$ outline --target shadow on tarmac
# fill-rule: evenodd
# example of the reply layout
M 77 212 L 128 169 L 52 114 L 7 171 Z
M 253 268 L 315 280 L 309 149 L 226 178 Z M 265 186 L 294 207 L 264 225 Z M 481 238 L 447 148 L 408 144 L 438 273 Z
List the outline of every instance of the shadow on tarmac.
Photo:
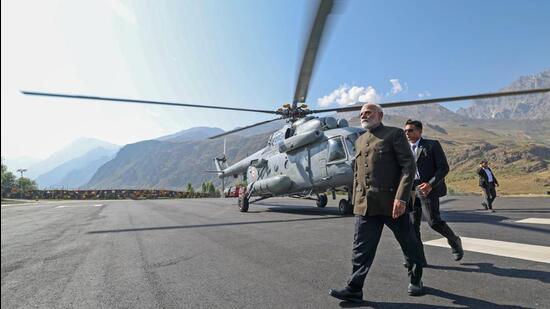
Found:
M 440 205 L 441 205 L 457 200 L 456 198 L 447 198 L 449 199 L 441 200 L 440 201 Z
M 267 212 L 280 213 L 294 214 L 299 215 L 305 215 L 332 216 L 339 215 L 338 210 L 334 207 L 320 208 L 314 207 L 316 208 L 310 207 L 296 207 L 290 208 L 286 205 L 283 207 L 279 206 L 275 207 L 271 207 L 267 209 Z M 267 204 L 263 204 L 267 206 Z
M 521 209 L 517 208 L 501 208 L 495 207 L 494 210 L 499 213 L 509 213 L 507 212 L 516 213 L 550 213 L 550 209 L 546 208 L 525 208 Z M 470 213 L 474 212 L 481 213 L 488 213 L 485 209 L 481 208 L 476 209 L 454 210 L 444 210 L 444 212 L 463 213 Z M 440 204 L 444 203 L 443 202 L 442 200 Z
M 425 287 L 425 294 L 431 295 L 450 300 L 455 304 L 469 308 L 483 308 L 506 309 L 518 309 L 529 308 L 525 307 L 512 305 L 502 305 L 479 299 L 455 294 L 429 287 Z M 389 302 L 381 302 L 365 301 L 361 303 L 355 303 L 343 301 L 339 305 L 343 308 L 414 308 L 427 309 L 444 308 L 455 309 L 458 307 L 414 303 L 396 302 L 395 303 Z
M 282 204 L 267 202 L 258 202 L 250 205 L 253 207 L 253 205 L 263 206 L 263 210 L 256 211 L 261 212 L 268 211 L 266 212 L 285 213 L 303 215 L 319 215 L 323 216 L 330 215 L 339 215 L 337 207 L 325 207 L 321 208 L 317 207 L 313 204 L 311 206 L 295 204 Z
M 471 223 L 475 223 L 490 224 L 499 226 L 531 231 L 534 232 L 538 232 L 548 234 L 550 231 L 548 228 L 544 228 L 528 225 L 522 223 L 508 222 L 504 222 L 510 218 L 498 215 L 499 209 L 496 213 L 482 212 L 447 211 L 442 212 L 444 220 L 448 222 Z
M 276 223 L 294 222 L 301 221 L 312 221 L 319 220 L 338 219 L 347 218 L 340 216 L 332 216 L 328 217 L 305 218 L 295 219 L 289 219 L 257 221 L 233 222 L 226 223 L 206 224 L 190 225 L 168 226 L 153 227 L 137 228 L 119 229 L 113 230 L 102 230 L 90 231 L 85 234 L 94 234 L 113 233 L 128 232 L 151 231 L 158 230 L 181 229 L 201 228 L 210 227 L 223 227 L 228 226 L 251 225 L 257 224 Z
M 467 266 L 475 266 L 478 268 L 472 268 L 452 266 L 444 266 L 430 265 L 429 268 L 432 269 L 447 270 L 467 272 L 478 273 L 485 273 L 505 277 L 525 279 L 529 279 L 538 280 L 544 283 L 550 283 L 550 272 L 536 270 L 522 269 L 508 268 L 504 268 L 498 267 L 491 263 L 463 263 L 460 265 Z
M 550 209 L 546 208 L 539 208 L 521 209 L 511 209 L 513 208 L 505 209 L 507 208 L 500 209 L 500 208 L 495 210 L 502 212 L 515 212 L 524 213 L 522 212 L 529 213 L 550 213 Z

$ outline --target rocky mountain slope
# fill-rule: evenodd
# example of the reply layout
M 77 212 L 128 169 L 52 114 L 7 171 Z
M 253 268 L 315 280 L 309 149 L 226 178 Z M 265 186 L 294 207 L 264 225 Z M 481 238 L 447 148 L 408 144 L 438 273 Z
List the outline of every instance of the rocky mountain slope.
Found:
M 90 188 L 99 188 L 103 189 L 116 188 L 138 189 L 145 188 L 184 190 L 189 182 L 197 189 L 203 182 L 211 180 L 218 184 L 219 180 L 214 173 L 206 172 L 215 170 L 213 158 L 223 154 L 223 138 L 218 139 L 183 142 L 174 142 L 154 140 L 145 141 L 124 146 L 114 159 L 101 166 L 86 186 Z M 226 155 L 230 163 L 236 162 L 266 145 L 269 134 L 261 134 L 250 137 L 244 137 L 231 135 L 227 137 Z
M 550 92 L 542 94 L 536 94 L 524 96 L 505 97 L 476 101 L 470 107 L 457 110 L 458 114 L 476 119 L 550 119 Z M 545 71 L 537 74 L 521 77 L 510 85 L 500 90 L 502 91 L 510 91 L 522 89 L 541 88 L 550 87 L 550 70 Z
M 189 129 L 183 130 L 176 133 L 164 136 L 157 138 L 157 140 L 162 141 L 178 142 L 195 141 L 202 140 L 215 135 L 220 134 L 224 132 L 221 128 L 205 127 L 195 127 Z

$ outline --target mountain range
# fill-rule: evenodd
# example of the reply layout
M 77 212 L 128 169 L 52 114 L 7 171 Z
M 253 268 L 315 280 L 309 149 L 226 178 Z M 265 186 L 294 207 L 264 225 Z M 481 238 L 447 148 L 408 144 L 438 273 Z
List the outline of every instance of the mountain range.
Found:
M 92 177 L 100 166 L 114 158 L 114 157 L 119 148 L 110 148 L 96 147 L 81 156 L 65 162 L 59 165 L 48 172 L 41 175 L 35 179 L 40 188 L 78 188 L 86 184 Z
M 116 157 L 99 168 L 87 185 L 88 188 L 108 189 L 113 188 L 141 189 L 150 188 L 184 190 L 189 182 L 195 187 L 199 187 L 204 182 L 210 180 L 219 183 L 215 173 L 211 173 L 215 168 L 213 158 L 223 156 L 223 139 L 216 139 L 212 140 L 204 139 L 196 141 L 175 142 L 171 141 L 149 140 L 127 145 L 121 148 Z M 244 138 L 238 135 L 227 135 L 226 157 L 232 162 L 242 159 L 256 150 L 266 145 L 269 133 Z
M 541 116 L 550 119 L 550 115 L 533 111 L 543 109 L 550 111 L 550 100 L 547 94 L 494 99 L 486 107 L 483 102 L 473 102 L 471 107 L 454 112 L 438 104 L 386 110 L 385 123 L 401 127 L 407 118 L 421 119 L 425 124 L 425 135 L 441 140 L 448 155 L 452 170 L 448 178 L 452 189 L 458 191 L 478 191 L 474 171 L 480 158 L 487 158 L 492 161 L 496 170 L 514 179 L 523 179 L 530 174 L 533 180 L 528 187 L 507 190 L 512 193 L 521 190 L 541 192 L 549 188 L 548 166 L 550 149 L 550 125 L 545 125 L 539 120 Z M 182 189 L 189 183 L 198 188 L 203 181 L 211 180 L 219 184 L 218 178 L 213 173 L 205 172 L 214 169 L 213 158 L 223 153 L 223 139 L 209 140 L 204 138 L 220 133 L 220 129 L 212 128 L 194 128 L 151 141 L 146 141 L 124 146 L 114 159 L 101 166 L 86 186 L 90 188 L 153 188 Z M 265 146 L 270 133 L 280 127 L 283 123 L 273 123 L 268 126 L 251 130 L 242 134 L 234 134 L 227 136 L 227 156 L 229 163 L 233 163 Z M 550 83 L 550 70 L 539 74 L 522 77 L 503 90 L 532 87 L 536 84 L 541 87 Z M 360 123 L 356 113 L 336 114 L 336 118 L 345 116 L 353 126 Z M 487 117 L 488 111 L 497 116 Z M 514 113 L 505 111 L 513 109 Z M 524 105 L 531 108 L 520 107 Z M 199 138 L 187 138 L 193 136 Z
M 24 176 L 35 180 L 39 188 L 77 188 L 87 183 L 100 166 L 114 157 L 120 146 L 94 138 L 79 138 L 43 160 L 22 157 L 18 158 L 6 159 L 3 163 L 7 165 L 10 170 L 16 170 L 20 168 L 26 169 Z
M 212 127 L 196 127 L 184 130 L 168 135 L 157 138 L 156 140 L 160 141 L 179 142 L 185 142 L 201 140 L 205 139 L 218 134 L 224 133 L 223 129 Z
M 504 177 L 506 193 L 545 192 L 550 190 L 550 102 L 550 93 L 537 95 L 509 97 L 473 102 L 471 106 L 454 112 L 438 104 L 400 108 L 386 109 L 384 119 L 385 124 L 401 127 L 407 118 L 423 120 L 425 136 L 440 140 L 448 156 L 451 171 L 447 178 L 451 192 L 478 192 L 476 176 L 473 172 L 481 158 L 490 159 L 497 174 Z M 196 127 L 154 139 L 126 145 L 122 147 L 93 139 L 80 139 L 47 159 L 29 168 L 29 175 L 36 175 L 40 187 L 93 188 L 149 188 L 182 190 L 190 183 L 197 188 L 205 181 L 211 180 L 216 184 L 220 183 L 214 172 L 213 158 L 223 155 L 223 138 L 211 140 L 206 138 L 225 132 L 221 128 L 205 127 Z M 285 124 L 282 120 L 226 136 L 226 156 L 230 165 L 264 147 L 271 133 Z M 505 91 L 537 87 L 550 87 L 550 69 L 541 73 L 522 77 L 501 90 Z M 351 125 L 360 126 L 356 112 L 335 114 L 335 118 L 347 118 Z
M 504 97 L 482 100 L 475 100 L 471 106 L 457 110 L 457 114 L 476 119 L 517 119 L 521 120 L 534 119 L 550 119 L 550 92 L 545 93 L 520 96 Z M 550 69 L 537 74 L 527 76 L 523 76 L 508 86 L 499 91 L 511 91 L 523 89 L 542 88 L 550 88 Z
M 95 148 L 100 147 L 107 149 L 117 149 L 121 146 L 116 145 L 100 140 L 93 138 L 79 138 L 51 155 L 47 158 L 37 163 L 27 167 L 28 170 L 26 176 L 32 179 L 35 179 L 41 175 L 50 171 L 60 165 L 70 160 L 74 159 L 83 155 Z

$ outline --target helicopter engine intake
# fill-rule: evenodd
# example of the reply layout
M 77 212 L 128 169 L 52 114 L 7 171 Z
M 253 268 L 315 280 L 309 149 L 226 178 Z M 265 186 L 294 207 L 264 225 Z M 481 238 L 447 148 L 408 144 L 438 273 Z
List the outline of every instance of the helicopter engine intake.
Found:
M 307 145 L 316 141 L 322 136 L 322 132 L 318 130 L 313 130 L 313 131 L 302 133 L 291 137 L 285 140 L 279 146 L 279 153 L 288 152 L 294 150 Z

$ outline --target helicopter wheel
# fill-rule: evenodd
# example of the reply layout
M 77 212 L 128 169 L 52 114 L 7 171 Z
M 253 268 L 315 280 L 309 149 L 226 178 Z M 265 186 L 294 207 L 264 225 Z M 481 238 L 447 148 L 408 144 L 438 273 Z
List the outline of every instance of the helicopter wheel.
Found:
M 353 212 L 353 208 L 351 204 L 348 200 L 344 199 L 341 199 L 339 203 L 338 209 L 340 214 L 343 215 L 351 215 Z
M 328 201 L 326 194 L 319 194 L 318 199 L 316 203 L 318 208 L 323 208 L 327 205 Z
M 249 200 L 244 193 L 243 195 L 239 196 L 238 199 L 238 203 L 239 211 L 242 212 L 247 212 L 249 208 Z

